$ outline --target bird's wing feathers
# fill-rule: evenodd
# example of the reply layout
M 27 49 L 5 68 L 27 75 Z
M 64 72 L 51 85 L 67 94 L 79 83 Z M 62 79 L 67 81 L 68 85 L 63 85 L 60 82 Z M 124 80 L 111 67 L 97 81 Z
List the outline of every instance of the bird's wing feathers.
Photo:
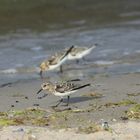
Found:
M 54 89 L 58 92 L 65 93 L 63 92 L 72 91 L 74 88 L 78 88 L 79 85 L 71 83 L 64 83 L 56 85 L 56 89 Z
M 56 65 L 58 63 L 58 59 L 55 57 L 53 57 L 47 61 L 49 61 L 49 64 L 54 65 Z

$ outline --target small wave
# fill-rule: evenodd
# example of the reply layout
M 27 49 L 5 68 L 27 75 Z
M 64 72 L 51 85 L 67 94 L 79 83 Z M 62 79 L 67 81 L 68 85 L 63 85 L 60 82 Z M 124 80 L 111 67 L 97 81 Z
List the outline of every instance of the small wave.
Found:
M 35 66 L 31 67 L 23 67 L 17 68 L 18 73 L 23 73 L 21 74 L 29 73 L 33 73 L 41 71 L 39 69 L 39 67 L 33 67 Z
M 98 65 L 112 65 L 116 63 L 113 61 L 95 61 L 94 63 Z
M 140 50 L 137 50 L 134 52 L 139 53 L 140 53 Z
M 130 53 L 131 52 L 127 52 L 127 51 L 122 54 L 124 55 L 129 55 Z
M 120 14 L 121 17 L 125 17 L 138 16 L 140 15 L 140 12 L 135 11 L 133 12 L 129 12 Z
M 42 46 L 35 46 L 37 47 L 32 47 L 31 50 L 35 51 L 39 51 L 43 49 Z
M 1 73 L 8 74 L 13 74 L 17 73 L 17 70 L 13 68 L 10 69 L 2 70 Z
M 135 21 L 130 21 L 120 23 L 123 25 L 139 25 L 140 24 L 140 20 L 133 20 Z
M 0 71 L 0 73 L 5 74 L 14 74 L 18 73 L 22 74 L 29 73 L 35 73 L 40 71 L 39 67 L 18 67 L 16 68 L 11 68 L 3 70 Z
M 46 55 L 40 55 L 32 57 L 34 60 L 40 59 L 44 59 L 48 56 Z
M 108 56 L 108 55 L 113 53 L 116 52 L 116 49 L 105 49 L 107 50 L 103 50 L 99 51 L 99 54 L 104 57 Z
M 40 68 L 39 67 L 35 67 L 35 72 L 40 72 Z
M 25 65 L 19 63 L 19 64 L 14 65 L 17 67 L 23 67 Z

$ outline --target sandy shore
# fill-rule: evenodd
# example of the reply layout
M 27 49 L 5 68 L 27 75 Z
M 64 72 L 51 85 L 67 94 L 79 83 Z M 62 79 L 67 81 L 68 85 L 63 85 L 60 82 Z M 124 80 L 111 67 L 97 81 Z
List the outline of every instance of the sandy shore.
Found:
M 137 103 L 140 103 L 140 99 L 139 95 L 140 91 L 140 74 L 128 74 L 124 75 L 118 75 L 114 76 L 102 75 L 97 75 L 93 77 L 89 77 L 77 83 L 83 84 L 87 83 L 91 83 L 91 87 L 86 87 L 85 89 L 81 90 L 75 94 L 72 94 L 70 100 L 70 107 L 72 108 L 85 109 L 89 107 L 90 106 L 102 106 L 101 110 L 97 110 L 92 113 L 92 118 L 93 118 L 97 121 L 101 119 L 109 120 L 114 118 L 118 120 L 120 117 L 124 115 L 124 111 L 131 107 L 133 104 L 115 106 L 113 103 L 118 103 L 125 100 L 130 100 Z M 51 110 L 51 106 L 56 104 L 56 103 L 59 99 L 59 98 L 52 95 L 48 95 L 48 96 L 41 99 L 37 98 L 40 97 L 44 96 L 44 92 L 42 92 L 38 97 L 36 93 L 40 88 L 40 86 L 42 82 L 43 81 L 39 79 L 37 80 L 23 81 L 4 86 L 0 88 L 0 111 L 7 111 L 11 109 L 23 109 L 36 106 L 40 106 L 42 108 Z M 58 78 L 54 78 L 50 79 L 53 81 L 57 80 L 57 81 L 61 80 Z M 59 106 L 60 110 L 64 106 Z M 66 100 L 64 100 L 65 104 Z
M 68 108 L 61 105 L 56 109 L 53 109 L 51 106 L 55 104 L 59 98 L 52 95 L 48 95 L 47 97 L 40 98 L 44 95 L 43 91 L 38 97 L 36 93 L 40 88 L 41 80 L 19 81 L 19 82 L 1 85 L 0 90 L 0 112 L 12 111 L 21 110 L 34 107 L 44 109 L 46 114 L 43 119 L 47 119 L 47 126 L 39 128 L 36 126 L 44 126 L 42 121 L 37 124 L 38 125 L 30 123 L 36 127 L 26 127 L 30 124 L 25 119 L 22 123 L 23 132 L 12 132 L 21 126 L 12 127 L 14 126 L 4 128 L 6 127 L 1 126 L 2 128 L 0 132 L 0 139 L 7 140 L 10 136 L 10 140 L 21 139 L 22 136 L 24 139 L 34 140 L 34 138 L 28 138 L 30 133 L 25 133 L 26 129 L 32 129 L 37 128 L 35 130 L 40 131 L 35 133 L 35 137 L 37 140 L 56 139 L 70 139 L 72 135 L 76 139 L 94 139 L 92 138 L 101 139 L 136 139 L 140 138 L 139 131 L 140 133 L 140 125 L 139 121 L 140 115 L 139 105 L 140 101 L 140 74 L 136 74 L 131 74 L 111 76 L 107 75 L 98 75 L 91 77 L 89 77 L 79 82 L 82 84 L 91 82 L 92 86 L 79 91 L 78 93 L 71 95 L 70 101 L 70 105 Z M 90 129 L 92 124 L 96 124 L 101 127 L 101 119 L 108 122 L 110 127 L 116 132 L 100 131 L 93 133 L 90 130 L 90 134 L 86 134 Z M 80 134 L 75 134 L 75 129 L 81 127 L 84 133 Z M 58 78 L 52 78 L 51 81 L 57 80 L 61 80 Z M 138 107 L 136 114 L 134 114 L 136 109 L 136 105 Z M 132 122 L 129 120 L 134 120 L 137 122 Z M 65 99 L 63 104 L 67 103 Z
M 111 132 L 105 131 L 101 131 L 89 134 L 79 133 L 74 132 L 77 131 L 72 129 L 67 130 L 67 131 L 63 129 L 55 131 L 53 130 L 48 130 L 47 128 L 37 127 L 28 127 L 23 126 L 13 127 L 14 126 L 3 128 L 0 132 L 0 139 L 3 140 L 48 140 L 46 139 L 53 140 L 62 140 L 62 139 L 66 140 L 70 140 L 71 138 L 74 140 L 94 140 L 92 139 L 101 140 L 113 140 L 111 139 L 118 140 L 136 140 L 140 139 L 140 133 L 139 135 L 140 127 L 140 123 L 134 122 L 130 122 L 126 123 L 119 123 L 109 126 L 111 127 L 113 131 Z

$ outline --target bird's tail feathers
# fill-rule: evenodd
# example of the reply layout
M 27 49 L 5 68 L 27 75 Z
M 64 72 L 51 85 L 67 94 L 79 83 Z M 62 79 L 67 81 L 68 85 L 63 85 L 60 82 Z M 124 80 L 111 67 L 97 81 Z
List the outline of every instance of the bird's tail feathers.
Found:
M 97 46 L 97 44 L 95 44 L 88 49 L 91 50 L 92 50 L 96 48 Z
M 73 89 L 71 90 L 77 90 L 91 85 L 92 84 L 86 84 L 81 86 L 80 86 Z
M 66 52 L 61 59 L 62 60 L 69 54 L 74 47 L 73 44 Z

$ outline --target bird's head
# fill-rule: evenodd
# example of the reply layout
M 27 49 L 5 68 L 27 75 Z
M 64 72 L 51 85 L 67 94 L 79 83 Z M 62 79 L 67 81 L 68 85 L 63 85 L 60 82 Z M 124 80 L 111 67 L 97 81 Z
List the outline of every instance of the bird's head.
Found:
M 45 83 L 44 83 L 41 85 L 41 89 L 36 93 L 38 94 L 42 91 L 44 90 L 51 91 L 52 91 L 53 85 L 51 83 L 47 82 Z
M 44 70 L 45 71 L 49 69 L 49 62 L 42 62 L 40 65 L 40 75 L 42 78 L 42 74 Z

